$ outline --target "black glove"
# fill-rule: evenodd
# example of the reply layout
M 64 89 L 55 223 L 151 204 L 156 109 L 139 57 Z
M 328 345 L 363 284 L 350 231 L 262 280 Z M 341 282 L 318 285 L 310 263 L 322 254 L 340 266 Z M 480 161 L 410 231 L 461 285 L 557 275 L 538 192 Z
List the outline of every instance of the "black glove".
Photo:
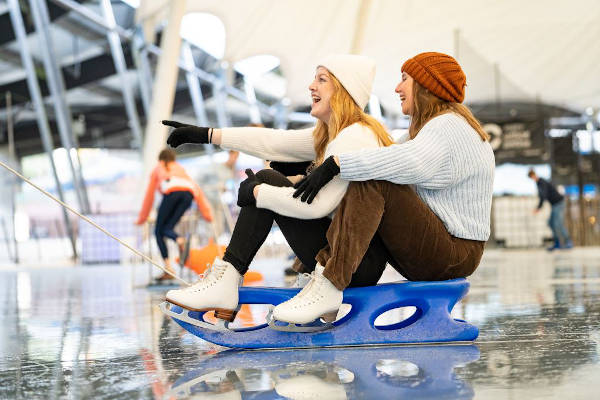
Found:
M 270 161 L 270 167 L 286 176 L 306 175 L 306 170 L 312 162 L 311 161 L 299 162 L 286 162 Z
M 292 197 L 296 198 L 302 194 L 301 201 L 311 204 L 313 200 L 320 190 L 324 186 L 340 172 L 340 167 L 335 163 L 334 156 L 330 156 L 318 167 L 313 170 L 309 175 L 294 185 L 295 191 Z
M 238 191 L 238 195 L 237 204 L 239 207 L 252 206 L 256 206 L 256 200 L 253 193 L 254 187 L 260 183 L 256 177 L 251 169 L 246 169 L 245 172 L 248 178 L 241 182 Z
M 167 120 L 162 120 L 161 124 L 175 128 L 171 132 L 167 140 L 167 144 L 174 148 L 186 143 L 209 144 L 209 132 L 212 128 L 193 126 L 195 125 L 184 124 L 179 122 Z

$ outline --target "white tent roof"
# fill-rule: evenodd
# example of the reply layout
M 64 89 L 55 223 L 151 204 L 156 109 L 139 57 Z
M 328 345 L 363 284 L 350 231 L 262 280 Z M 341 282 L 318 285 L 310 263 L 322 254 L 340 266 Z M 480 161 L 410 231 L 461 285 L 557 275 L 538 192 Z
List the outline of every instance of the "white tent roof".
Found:
M 235 62 L 254 55 L 268 54 L 280 57 L 282 73 L 288 78 L 287 96 L 296 104 L 309 104 L 308 87 L 318 61 L 327 54 L 351 52 L 354 46 L 357 52 L 375 58 L 378 68 L 374 92 L 388 108 L 399 111 L 399 103 L 394 92 L 403 62 L 418 53 L 425 51 L 440 51 L 456 56 L 467 74 L 467 102 L 501 100 L 534 100 L 537 96 L 544 102 L 581 110 L 589 106 L 600 107 L 600 2 L 596 0 L 505 0 L 501 1 L 479 0 L 430 1 L 424 0 L 250 0 L 246 1 L 224 0 L 187 0 L 188 12 L 204 12 L 214 14 L 223 21 L 226 32 L 225 61 Z M 166 18 L 167 0 L 145 0 L 138 10 L 138 19 L 153 19 L 157 21 Z

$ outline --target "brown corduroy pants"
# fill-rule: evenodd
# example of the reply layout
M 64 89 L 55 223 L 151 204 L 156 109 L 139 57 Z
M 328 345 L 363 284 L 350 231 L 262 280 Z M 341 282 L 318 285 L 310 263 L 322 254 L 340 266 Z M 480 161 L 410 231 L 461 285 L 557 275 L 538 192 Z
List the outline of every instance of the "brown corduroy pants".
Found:
M 444 280 L 469 276 L 475 271 L 482 257 L 485 242 L 458 238 L 449 234 L 442 222 L 420 198 L 411 186 L 405 185 L 398 185 L 385 181 L 367 181 L 363 182 L 351 182 L 345 195 L 337 210 L 327 233 L 328 246 L 318 253 L 316 259 L 325 268 L 324 275 L 340 290 L 345 289 L 351 280 L 374 236 L 378 234 L 389 255 L 388 262 L 407 279 L 421 281 Z

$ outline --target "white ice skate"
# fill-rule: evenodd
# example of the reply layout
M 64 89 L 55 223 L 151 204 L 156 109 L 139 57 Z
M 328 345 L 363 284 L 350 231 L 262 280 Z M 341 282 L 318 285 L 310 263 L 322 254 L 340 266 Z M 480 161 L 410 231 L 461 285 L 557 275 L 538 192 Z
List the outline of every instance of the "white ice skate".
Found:
M 243 282 L 243 278 L 232 264 L 216 258 L 212 265 L 201 279 L 192 285 L 186 288 L 168 291 L 166 295 L 166 302 L 161 305 L 161 310 L 171 317 L 202 327 L 212 329 L 224 329 L 219 325 L 214 325 L 189 316 L 189 311 L 204 312 L 214 310 L 216 318 L 230 322 L 234 320 L 238 310 L 238 291 Z M 173 304 L 183 309 L 180 313 L 173 310 Z
M 291 299 L 276 306 L 267 318 L 270 327 L 277 330 L 303 332 L 311 332 L 330 328 L 332 323 L 336 318 L 338 310 L 342 304 L 343 296 L 343 291 L 338 290 L 328 279 L 323 276 L 324 267 L 317 265 L 312 275 L 311 281 L 295 296 Z M 287 325 L 278 324 L 277 321 L 289 323 Z M 308 326 L 298 326 L 300 325 L 311 324 Z M 322 319 L 326 323 L 321 322 Z
M 342 384 L 326 381 L 314 375 L 298 375 L 287 379 L 283 379 L 275 385 L 275 390 L 278 395 L 288 398 L 301 400 L 302 399 L 327 399 L 336 400 L 347 399 L 347 394 Z

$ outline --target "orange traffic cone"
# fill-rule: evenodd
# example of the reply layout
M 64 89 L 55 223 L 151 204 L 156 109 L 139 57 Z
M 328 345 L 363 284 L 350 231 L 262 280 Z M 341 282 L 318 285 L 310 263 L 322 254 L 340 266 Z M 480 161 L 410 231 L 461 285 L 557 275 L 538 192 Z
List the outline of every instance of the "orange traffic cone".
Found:
M 216 244 L 212 238 L 211 238 L 206 246 L 198 249 L 190 249 L 189 257 L 186 261 L 185 266 L 189 268 L 198 274 L 204 273 L 208 266 L 212 265 L 212 263 L 217 256 L 222 256 L 226 248 L 225 246 Z
M 206 270 L 212 263 L 217 256 L 221 256 L 225 253 L 226 246 L 216 244 L 211 237 L 207 245 L 199 249 L 191 249 L 187 260 L 185 266 L 189 268 L 198 274 L 204 273 Z M 260 272 L 250 270 L 244 276 L 244 283 L 245 285 L 263 281 L 263 276 Z M 180 262 L 178 258 L 176 262 Z

